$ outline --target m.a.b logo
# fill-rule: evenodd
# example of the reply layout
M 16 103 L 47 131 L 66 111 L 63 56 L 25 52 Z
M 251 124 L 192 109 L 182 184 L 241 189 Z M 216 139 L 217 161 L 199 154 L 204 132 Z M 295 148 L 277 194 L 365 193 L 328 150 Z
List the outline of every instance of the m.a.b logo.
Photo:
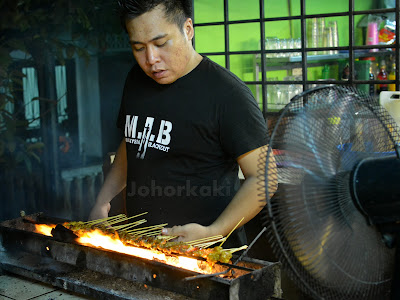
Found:
M 136 156 L 137 158 L 144 159 L 146 152 L 147 148 L 153 148 L 161 151 L 168 152 L 170 148 L 168 145 L 170 144 L 171 140 L 172 122 L 165 120 L 161 120 L 160 125 L 157 132 L 157 139 L 156 135 L 152 134 L 154 119 L 153 117 L 147 117 L 145 123 L 144 127 L 142 131 L 137 131 L 138 116 L 126 115 L 125 132 L 125 138 L 127 143 L 135 144 L 139 145 L 138 152 Z

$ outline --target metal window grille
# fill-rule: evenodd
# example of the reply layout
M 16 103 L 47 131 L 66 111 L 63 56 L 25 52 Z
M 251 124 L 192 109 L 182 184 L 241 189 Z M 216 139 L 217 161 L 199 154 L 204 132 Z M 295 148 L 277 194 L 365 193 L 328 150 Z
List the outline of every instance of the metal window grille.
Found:
M 335 80 L 326 82 L 328 84 L 353 85 L 357 84 L 386 83 L 394 83 L 391 81 L 383 81 L 357 80 L 355 77 L 355 67 L 354 60 L 357 56 L 356 54 L 357 50 L 377 49 L 382 50 L 389 49 L 393 49 L 393 54 L 395 58 L 396 70 L 396 77 L 395 82 L 396 90 L 400 90 L 400 64 L 399 45 L 398 40 L 400 35 L 398 20 L 400 20 L 400 15 L 399 10 L 400 2 L 396 1 L 395 8 L 383 9 L 355 10 L 354 2 L 364 0 L 349 0 L 349 8 L 348 12 L 336 13 L 306 14 L 306 0 L 298 0 L 300 3 L 300 15 L 284 17 L 265 18 L 264 12 L 265 4 L 264 0 L 259 0 L 259 18 L 246 20 L 234 21 L 229 21 L 229 0 L 223 0 L 224 20 L 216 22 L 198 23 L 194 20 L 194 27 L 224 25 L 224 40 L 225 50 L 220 52 L 201 52 L 199 53 L 207 56 L 221 55 L 225 56 L 225 67 L 230 70 L 230 55 L 239 54 L 248 54 L 259 55 L 261 62 L 260 66 L 261 78 L 255 81 L 243 81 L 248 85 L 260 85 L 262 94 L 262 109 L 265 116 L 270 113 L 268 109 L 267 98 L 267 89 L 274 85 L 302 84 L 303 90 L 307 90 L 312 84 L 323 84 L 324 82 L 312 80 L 308 80 L 308 69 L 310 65 L 307 54 L 317 51 L 346 51 L 349 64 L 350 77 L 347 81 Z M 396 45 L 368 45 L 359 46 L 355 45 L 354 34 L 354 17 L 358 15 L 379 14 L 385 14 L 388 13 L 395 13 L 396 27 L 395 31 L 396 35 Z M 307 20 L 314 18 L 325 18 L 327 17 L 347 17 L 349 25 L 348 31 L 349 37 L 349 45 L 342 47 L 311 47 L 307 46 Z M 301 24 L 301 49 L 273 50 L 267 50 L 265 47 L 265 22 L 299 20 Z M 302 59 L 298 62 L 297 66 L 301 68 L 301 80 L 297 81 L 267 81 L 266 75 L 271 68 L 267 68 L 267 54 L 279 52 L 301 52 Z M 243 24 L 246 23 L 255 23 L 260 25 L 260 38 L 261 44 L 260 50 L 254 51 L 230 51 L 229 26 L 235 24 Z M 290 66 L 279 65 L 280 69 L 285 69 L 293 68 L 293 64 Z

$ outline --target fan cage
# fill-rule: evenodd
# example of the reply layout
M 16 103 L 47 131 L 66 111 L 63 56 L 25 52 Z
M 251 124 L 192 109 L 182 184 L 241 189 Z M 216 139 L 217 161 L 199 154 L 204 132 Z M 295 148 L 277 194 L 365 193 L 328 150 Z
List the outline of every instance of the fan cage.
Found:
M 348 182 L 351 171 L 362 158 L 393 155 L 395 146 L 400 141 L 396 122 L 376 101 L 360 93 L 356 89 L 347 87 L 329 86 L 312 89 L 295 96 L 282 111 L 274 123 L 269 145 L 261 152 L 259 177 L 260 191 L 267 203 L 263 210 L 264 224 L 267 228 L 267 237 L 274 252 L 297 285 L 305 292 L 316 299 L 384 299 L 389 297 L 393 267 L 394 250 L 386 247 L 381 241 L 381 235 L 377 229 L 370 225 L 351 200 Z

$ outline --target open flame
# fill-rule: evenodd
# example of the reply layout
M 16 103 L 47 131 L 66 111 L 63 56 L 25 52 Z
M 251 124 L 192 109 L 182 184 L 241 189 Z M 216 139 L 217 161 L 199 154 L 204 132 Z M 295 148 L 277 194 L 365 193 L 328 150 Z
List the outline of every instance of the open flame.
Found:
M 35 224 L 36 230 L 36 232 L 41 234 L 44 235 L 48 236 L 52 236 L 51 231 L 52 229 L 56 227 L 56 225 L 39 224 Z
M 150 260 L 157 260 L 169 265 L 200 273 L 210 273 L 211 271 L 199 267 L 199 262 L 197 259 L 181 256 L 169 256 L 157 250 L 147 249 L 124 245 L 122 241 L 116 236 L 105 235 L 101 230 L 97 229 L 89 231 L 84 231 L 74 232 L 78 237 L 76 240 L 77 243 L 87 246 L 101 248 L 138 257 Z M 52 236 L 51 231 L 57 225 L 35 224 L 36 232 L 48 236 Z M 206 264 L 202 264 L 203 268 Z

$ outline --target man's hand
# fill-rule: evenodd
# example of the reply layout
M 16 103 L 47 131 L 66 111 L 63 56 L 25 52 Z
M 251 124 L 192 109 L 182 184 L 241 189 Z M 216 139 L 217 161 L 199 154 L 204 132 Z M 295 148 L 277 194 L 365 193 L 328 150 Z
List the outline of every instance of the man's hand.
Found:
M 186 242 L 191 241 L 207 237 L 210 237 L 214 235 L 212 232 L 211 228 L 207 226 L 203 226 L 195 223 L 190 223 L 185 225 L 179 226 L 174 226 L 171 228 L 165 228 L 161 231 L 163 235 L 178 236 L 178 238 L 173 240 L 179 242 L 181 242 L 179 241 Z
M 92 209 L 89 216 L 89 221 L 92 220 L 107 218 L 111 207 L 110 203 L 100 204 L 96 203 L 94 207 Z

